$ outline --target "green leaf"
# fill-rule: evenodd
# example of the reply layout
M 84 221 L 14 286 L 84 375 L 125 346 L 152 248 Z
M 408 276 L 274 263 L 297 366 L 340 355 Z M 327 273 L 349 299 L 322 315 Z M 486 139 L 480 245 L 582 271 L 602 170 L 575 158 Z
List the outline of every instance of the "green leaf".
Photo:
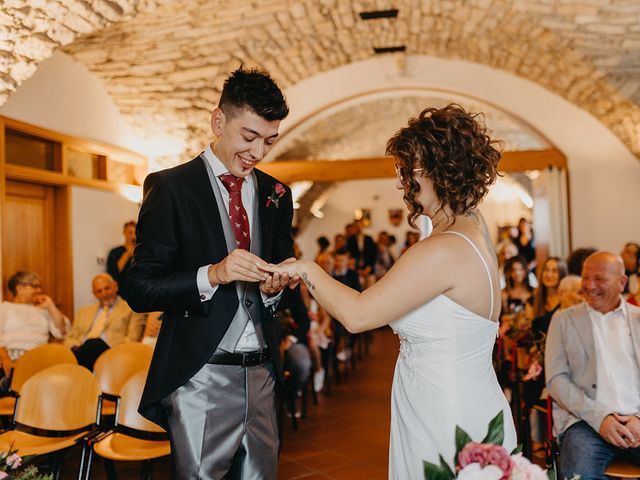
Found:
M 523 446 L 521 443 L 514 448 L 510 454 L 510 456 L 516 454 L 521 453 L 523 450 Z
M 450 476 L 450 478 L 455 478 L 455 476 L 449 465 L 446 462 L 442 456 L 443 455 L 439 455 L 440 463 L 441 468 L 445 470 Z
M 486 436 L 482 441 L 482 443 L 489 443 L 491 444 L 502 445 L 504 438 L 504 427 L 503 412 L 502 410 L 490 421 L 488 432 Z
M 463 448 L 467 444 L 472 441 L 471 437 L 467 433 L 467 432 L 462 429 L 458 426 L 456 426 L 455 435 L 456 452 L 454 458 L 457 459 L 459 453 Z
M 454 478 L 452 474 L 448 471 L 440 466 L 425 461 L 423 462 L 424 468 L 424 478 L 427 480 L 450 480 Z

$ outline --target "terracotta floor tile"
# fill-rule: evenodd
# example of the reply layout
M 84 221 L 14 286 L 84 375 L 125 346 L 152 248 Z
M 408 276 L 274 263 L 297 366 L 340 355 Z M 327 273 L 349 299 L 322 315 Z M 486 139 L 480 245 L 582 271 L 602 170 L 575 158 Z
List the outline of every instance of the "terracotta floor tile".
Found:
M 316 454 L 299 458 L 296 461 L 319 472 L 325 472 L 329 470 L 345 466 L 355 462 L 353 459 L 335 452 L 324 450 Z
M 278 468 L 278 478 L 281 480 L 290 480 L 299 478 L 307 474 L 315 473 L 312 469 L 295 461 L 291 460 L 292 461 L 280 461 Z
M 370 480 L 373 478 L 381 478 L 385 476 L 386 472 L 376 468 L 363 464 L 354 464 L 331 470 L 324 473 L 330 478 L 336 480 Z

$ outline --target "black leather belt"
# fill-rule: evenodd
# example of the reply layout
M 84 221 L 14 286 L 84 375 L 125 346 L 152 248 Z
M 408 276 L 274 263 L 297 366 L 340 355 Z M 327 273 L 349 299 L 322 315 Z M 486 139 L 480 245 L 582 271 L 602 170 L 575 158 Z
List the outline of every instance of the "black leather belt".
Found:
M 207 362 L 211 364 L 232 365 L 236 365 L 244 367 L 249 367 L 261 365 L 265 363 L 272 358 L 268 349 L 263 349 L 259 350 L 246 352 L 238 352 L 232 353 L 219 350 L 213 353 Z

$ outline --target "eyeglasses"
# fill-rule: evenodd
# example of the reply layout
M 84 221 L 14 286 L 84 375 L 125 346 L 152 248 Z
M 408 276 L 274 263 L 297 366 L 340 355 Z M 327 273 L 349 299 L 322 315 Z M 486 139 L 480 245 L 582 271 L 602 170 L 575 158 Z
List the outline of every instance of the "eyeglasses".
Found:
M 401 183 L 404 183 L 405 179 L 404 175 L 402 173 L 401 168 L 398 164 L 394 164 L 395 168 L 396 174 Z M 424 171 L 424 168 L 415 168 L 411 170 L 412 174 L 418 172 Z

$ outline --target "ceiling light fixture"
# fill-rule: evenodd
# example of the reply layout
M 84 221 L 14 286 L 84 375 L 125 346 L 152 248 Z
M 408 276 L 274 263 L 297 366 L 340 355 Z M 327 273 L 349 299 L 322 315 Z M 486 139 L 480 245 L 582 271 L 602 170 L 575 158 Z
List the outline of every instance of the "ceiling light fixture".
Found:
M 361 12 L 359 14 L 362 20 L 372 20 L 386 18 L 397 18 L 399 10 L 397 9 L 389 9 L 387 10 L 381 10 Z
M 401 46 L 381 47 L 373 47 L 374 53 L 377 54 L 384 54 L 388 53 L 405 52 L 406 50 L 406 46 L 404 45 L 399 45 Z

